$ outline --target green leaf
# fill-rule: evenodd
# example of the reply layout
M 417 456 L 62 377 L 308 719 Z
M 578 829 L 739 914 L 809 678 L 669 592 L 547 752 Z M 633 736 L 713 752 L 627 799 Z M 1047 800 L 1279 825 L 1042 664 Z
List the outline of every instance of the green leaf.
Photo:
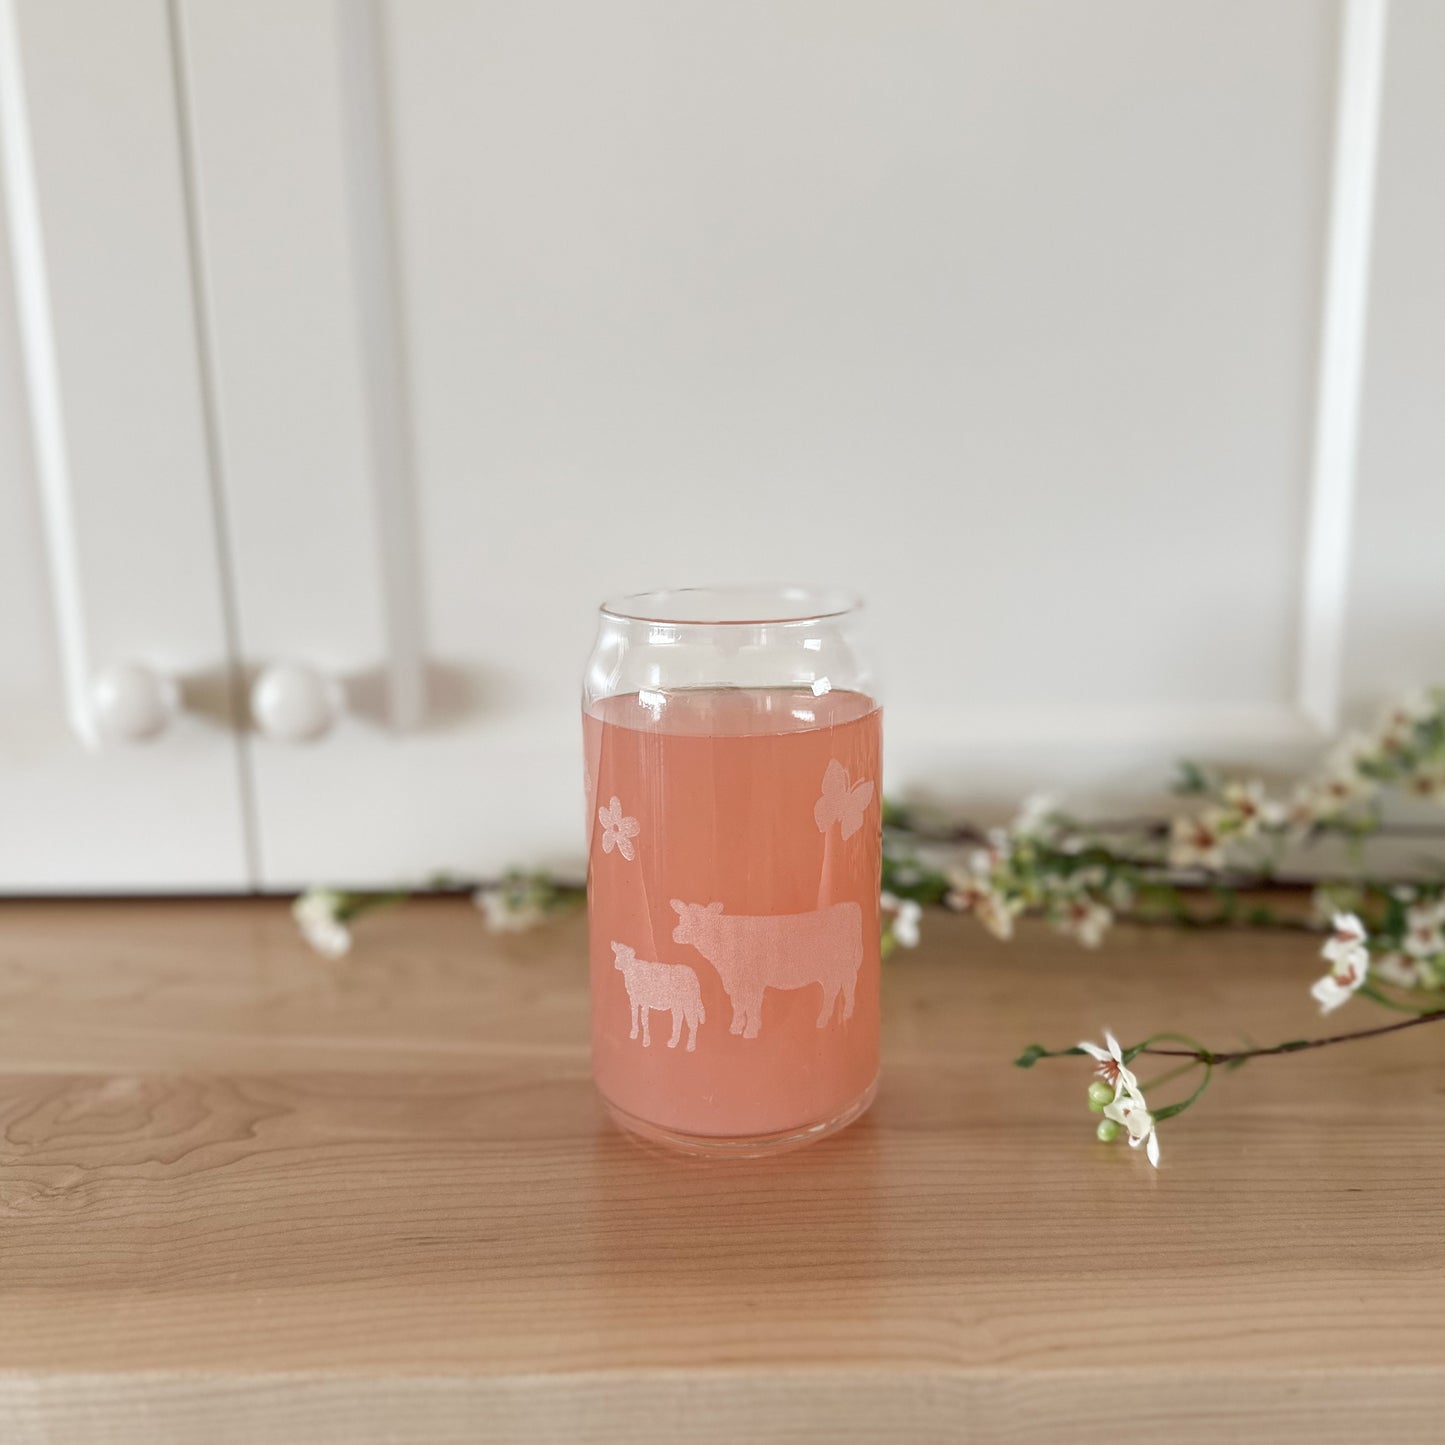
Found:
M 1042 1045 L 1030 1044 L 1014 1061 L 1015 1066 L 1024 1069 L 1032 1068 L 1039 1059 L 1048 1056 L 1048 1051 Z
M 1210 776 L 1197 764 L 1190 760 L 1181 760 L 1178 764 L 1178 772 L 1170 789 L 1177 795 L 1186 796 L 1206 794 L 1213 790 Z

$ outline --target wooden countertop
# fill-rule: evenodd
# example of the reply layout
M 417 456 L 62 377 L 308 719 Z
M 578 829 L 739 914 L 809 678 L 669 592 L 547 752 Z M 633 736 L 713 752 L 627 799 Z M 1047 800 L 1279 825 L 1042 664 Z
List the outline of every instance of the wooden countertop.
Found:
M 517 937 L 490 936 L 465 902 L 418 902 L 368 923 L 351 958 L 329 965 L 301 947 L 282 903 L 0 904 L 0 1441 L 43 1442 L 654 1440 L 1116 1441 L 1120 1439 L 1439 1440 L 1445 1421 L 1445 1033 L 1426 1028 L 1389 1040 L 1250 1065 L 1161 1132 L 1165 1168 L 1094 1140 L 1082 1060 L 1018 1072 L 1008 1062 L 1021 1045 L 1178 1026 L 1216 1042 L 1296 1036 L 1318 1024 L 1306 987 L 1319 970 L 1308 938 L 1121 930 L 1095 955 L 1031 926 L 1006 947 L 963 920 L 930 915 L 924 947 L 885 964 L 884 1089 L 870 1117 L 844 1135 L 771 1162 L 693 1162 L 645 1153 L 609 1128 L 589 1088 L 581 919 Z M 1374 1010 L 1356 1003 L 1335 1019 L 1373 1021 Z

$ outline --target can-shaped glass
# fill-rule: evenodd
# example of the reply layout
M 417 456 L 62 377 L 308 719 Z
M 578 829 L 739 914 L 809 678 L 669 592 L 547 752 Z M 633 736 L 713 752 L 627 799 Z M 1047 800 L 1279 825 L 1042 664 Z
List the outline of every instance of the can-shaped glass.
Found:
M 879 887 L 881 852 L 881 709 L 861 640 L 861 606 L 848 593 L 806 588 L 715 587 L 617 597 L 602 606 L 583 696 L 593 1073 L 604 1102 L 618 1124 L 651 1140 L 699 1153 L 757 1154 L 807 1143 L 843 1127 L 867 1110 L 877 1087 L 879 1047 Z

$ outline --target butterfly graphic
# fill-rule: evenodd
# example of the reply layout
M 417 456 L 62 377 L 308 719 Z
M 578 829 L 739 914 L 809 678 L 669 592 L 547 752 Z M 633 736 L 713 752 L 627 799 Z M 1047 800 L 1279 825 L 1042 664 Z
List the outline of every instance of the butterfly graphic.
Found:
M 874 793 L 874 783 L 868 779 L 852 784 L 848 772 L 836 759 L 830 761 L 824 775 L 821 795 L 815 805 L 814 815 L 819 831 L 825 833 L 834 822 L 840 823 L 841 837 L 846 840 L 859 830 Z

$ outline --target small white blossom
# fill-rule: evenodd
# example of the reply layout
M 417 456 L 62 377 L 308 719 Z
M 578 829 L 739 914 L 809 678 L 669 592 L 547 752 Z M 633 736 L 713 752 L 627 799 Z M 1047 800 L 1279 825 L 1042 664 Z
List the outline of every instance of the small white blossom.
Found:
M 1105 1030 L 1105 1046 L 1081 1040 L 1077 1047 L 1097 1061 L 1096 1074 L 1115 1088 L 1115 1100 L 1125 1093 L 1141 1098 L 1137 1078 L 1124 1062 L 1120 1045 L 1112 1032 Z
M 1297 834 L 1307 833 L 1322 816 L 1326 806 L 1315 787 L 1309 784 L 1303 784 L 1296 788 L 1286 812 L 1286 820 L 1290 828 Z
M 1223 790 L 1225 813 L 1237 836 L 1252 837 L 1262 828 L 1276 828 L 1285 821 L 1285 810 L 1282 805 L 1266 797 L 1262 783 L 1256 780 L 1230 782 Z
M 1387 758 L 1396 758 L 1407 751 L 1414 739 L 1417 719 L 1408 707 L 1401 705 L 1391 705 L 1382 715 L 1377 724 L 1373 742 L 1376 752 Z
M 1323 947 L 1322 955 L 1331 964 L 1330 971 L 1312 985 L 1311 994 L 1319 1002 L 1322 1012 L 1331 1012 L 1349 999 L 1364 984 L 1369 968 L 1369 955 L 1364 927 L 1356 915 L 1343 913 L 1335 916 L 1333 934 Z
M 1440 700 L 1433 690 L 1421 688 L 1407 693 L 1386 706 L 1378 720 L 1375 734 L 1379 737 L 1406 730 L 1413 731 L 1415 725 L 1433 716 L 1440 708 Z
M 1008 831 L 1017 836 L 1030 837 L 1043 835 L 1048 832 L 1051 821 L 1058 811 L 1059 801 L 1056 796 L 1048 793 L 1037 793 L 1026 797 Z
M 1055 924 L 1060 931 L 1076 938 L 1084 947 L 1092 949 L 1099 946 L 1114 917 L 1112 910 L 1106 905 L 1084 894 L 1080 894 L 1064 903 Z
M 1168 857 L 1169 867 L 1176 869 L 1218 869 L 1224 865 L 1223 839 L 1219 820 L 1213 810 L 1207 810 L 1203 815 L 1178 817 L 1172 821 Z
M 1438 901 L 1417 903 L 1405 910 L 1406 932 L 1403 948 L 1406 953 L 1416 960 L 1428 960 L 1445 951 L 1445 902 Z
M 525 892 L 503 885 L 479 889 L 473 895 L 473 902 L 485 915 L 488 928 L 495 932 L 523 932 L 546 921 L 546 911 L 534 897 Z
M 1023 909 L 1022 901 L 1011 900 L 995 888 L 988 874 L 987 866 L 996 854 L 991 850 L 974 853 L 969 870 L 954 870 L 949 873 L 950 890 L 945 897 L 945 905 L 957 911 L 975 913 L 988 931 L 1005 942 L 1013 937 L 1015 915 Z
M 891 929 L 894 940 L 901 946 L 907 948 L 916 947 L 920 940 L 920 923 L 923 907 L 915 900 L 898 898 L 887 891 L 879 895 L 882 908 L 895 914 Z
M 1408 784 L 1409 790 L 1417 796 L 1432 802 L 1445 802 L 1445 760 L 1439 760 L 1426 765 L 1410 777 Z
M 1332 935 L 1323 946 L 1322 955 L 1330 962 L 1351 961 L 1367 941 L 1367 934 L 1359 917 L 1352 912 L 1337 912 L 1332 919 Z
M 974 911 L 987 930 L 1000 940 L 1007 941 L 1013 937 L 1015 917 L 1023 905 L 1011 902 L 994 890 L 987 890 L 974 905 Z
M 1435 982 L 1435 974 L 1424 961 L 1399 951 L 1390 951 L 1373 959 L 1370 965 L 1370 973 L 1389 983 L 1408 988 L 1432 987 Z
M 1148 1111 L 1143 1096 L 1136 1093 L 1126 1094 L 1104 1108 L 1103 1113 L 1105 1118 L 1123 1126 L 1127 1132 L 1131 1149 L 1144 1145 L 1148 1159 L 1152 1166 L 1157 1169 L 1160 1162 L 1160 1150 L 1153 1115 Z
M 345 898 L 334 890 L 312 887 L 297 897 L 292 906 L 293 916 L 308 944 L 319 953 L 328 958 L 338 958 L 349 952 L 352 945 L 351 931 L 339 915 Z
M 1322 818 L 1334 817 L 1354 803 L 1369 797 L 1378 791 L 1378 783 L 1356 771 L 1353 761 L 1337 760 L 1336 765 L 1310 788 L 1310 796 L 1315 816 Z

